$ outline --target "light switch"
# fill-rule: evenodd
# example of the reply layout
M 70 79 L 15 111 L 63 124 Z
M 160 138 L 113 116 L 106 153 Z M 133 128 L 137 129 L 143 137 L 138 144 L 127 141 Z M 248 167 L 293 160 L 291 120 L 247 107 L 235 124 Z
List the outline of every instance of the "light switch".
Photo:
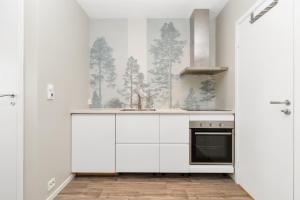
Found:
M 52 84 L 48 84 L 47 87 L 47 99 L 50 100 L 55 100 L 55 93 L 54 86 Z

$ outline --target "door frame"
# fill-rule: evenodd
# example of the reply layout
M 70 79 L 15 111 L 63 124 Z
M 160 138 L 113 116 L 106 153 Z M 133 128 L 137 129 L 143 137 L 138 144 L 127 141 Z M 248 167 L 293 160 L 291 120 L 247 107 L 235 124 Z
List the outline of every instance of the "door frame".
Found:
M 300 190 L 295 189 L 300 187 L 300 158 L 299 160 L 300 152 L 300 125 L 299 123 L 295 123 L 296 121 L 300 120 L 300 92 L 298 88 L 298 87 L 300 83 L 300 71 L 299 67 L 300 61 L 299 55 L 300 57 L 300 41 L 299 37 L 300 31 L 300 26 L 298 22 L 300 21 L 300 14 L 296 14 L 300 12 L 300 5 L 299 1 L 294 0 L 294 195 L 294 199 L 299 199 L 300 197 Z
M 17 185 L 17 200 L 23 200 L 24 192 L 24 40 L 25 42 L 24 33 L 24 0 L 17 0 L 19 5 L 18 26 L 18 55 L 17 76 L 17 89 L 16 94 L 17 116 L 17 169 L 17 178 L 18 176 Z
M 294 6 L 294 35 L 294 56 L 293 54 L 294 60 L 294 73 L 293 80 L 294 84 L 293 89 L 294 93 L 292 98 L 294 107 L 293 111 L 294 113 L 293 117 L 294 131 L 294 149 L 293 158 L 294 156 L 293 164 L 294 164 L 293 168 L 294 173 L 293 192 L 294 199 L 296 197 L 300 197 L 300 191 L 297 191 L 294 189 L 300 186 L 300 172 L 295 173 L 295 169 L 300 168 L 300 160 L 296 161 L 296 155 L 300 155 L 300 134 L 298 139 L 298 141 L 296 137 L 295 130 L 300 130 L 300 124 L 295 123 L 295 120 L 299 118 L 300 120 L 300 102 L 298 108 L 296 100 L 300 101 L 300 91 L 297 88 L 297 84 L 300 84 L 300 70 L 296 70 L 296 64 L 300 63 L 300 58 L 297 59 L 296 53 L 300 54 L 300 39 L 297 46 L 296 40 L 296 36 L 297 32 L 295 32 L 297 29 L 300 34 L 300 25 L 296 25 L 296 9 L 300 9 L 300 3 L 298 3 L 298 7 Z M 239 126 L 239 104 L 238 100 L 239 78 L 238 73 L 239 75 L 239 27 L 244 21 L 248 19 L 252 12 L 261 6 L 267 0 L 259 0 L 251 7 L 246 11 L 244 15 L 243 15 L 236 21 L 235 26 L 235 114 L 236 112 L 235 121 L 235 127 L 236 141 L 235 156 L 236 154 L 234 179 L 238 185 L 239 183 L 239 132 L 238 134 Z M 294 4 L 296 4 L 296 0 L 293 0 Z M 298 29 L 295 27 L 298 26 Z

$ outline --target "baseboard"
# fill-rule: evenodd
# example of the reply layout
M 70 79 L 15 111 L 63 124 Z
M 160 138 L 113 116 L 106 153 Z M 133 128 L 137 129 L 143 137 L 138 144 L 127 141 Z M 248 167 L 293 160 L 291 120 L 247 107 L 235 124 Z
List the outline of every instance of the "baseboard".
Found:
M 69 176 L 56 190 L 52 192 L 52 194 L 45 200 L 54 200 L 54 199 L 67 185 L 74 179 L 75 175 L 74 176 L 73 174 Z

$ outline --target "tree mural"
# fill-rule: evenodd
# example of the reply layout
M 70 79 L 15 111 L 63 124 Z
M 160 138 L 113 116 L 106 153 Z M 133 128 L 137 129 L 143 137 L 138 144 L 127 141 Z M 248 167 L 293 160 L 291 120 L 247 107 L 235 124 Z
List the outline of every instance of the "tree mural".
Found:
M 186 41 L 182 41 L 178 40 L 180 34 L 178 30 L 174 26 L 172 22 L 164 23 L 160 30 L 160 38 L 154 40 L 154 44 L 151 45 L 150 52 L 153 56 L 154 60 L 153 64 L 156 66 L 148 72 L 152 75 L 151 81 L 152 93 L 156 98 L 156 100 L 163 102 L 168 100 L 168 104 L 171 109 L 173 107 L 172 96 L 172 80 L 175 76 L 172 72 L 172 68 L 175 63 L 180 63 L 183 55 L 183 51 Z
M 120 100 L 117 98 L 113 98 L 111 99 L 105 104 L 105 108 L 122 108 L 124 105 L 124 103 Z
M 140 94 L 141 96 L 145 96 L 145 92 L 147 85 L 144 80 L 144 74 L 140 72 L 140 67 L 137 60 L 132 56 L 128 58 L 127 65 L 125 72 L 123 76 L 123 81 L 124 81 L 122 90 L 119 90 L 119 93 L 128 101 L 128 105 L 129 105 L 131 109 L 133 105 L 133 95 L 136 94 Z
M 214 79 L 209 79 L 211 80 L 202 81 L 201 83 L 200 92 L 202 95 L 202 99 L 200 100 L 205 101 L 213 101 L 211 100 L 215 99 L 216 95 L 216 83 Z
M 194 88 L 190 88 L 189 92 L 184 102 L 184 108 L 190 110 L 196 110 L 200 108 L 200 100 L 198 96 L 196 94 Z
M 106 83 L 107 87 L 115 87 L 115 82 L 114 84 L 116 77 L 115 68 L 116 68 L 114 64 L 115 59 L 112 56 L 113 49 L 108 45 L 104 37 L 102 37 L 95 40 L 92 47 L 90 51 L 90 58 L 91 80 L 91 88 L 93 89 L 92 106 L 93 107 L 103 107 L 102 100 L 102 92 L 103 82 Z

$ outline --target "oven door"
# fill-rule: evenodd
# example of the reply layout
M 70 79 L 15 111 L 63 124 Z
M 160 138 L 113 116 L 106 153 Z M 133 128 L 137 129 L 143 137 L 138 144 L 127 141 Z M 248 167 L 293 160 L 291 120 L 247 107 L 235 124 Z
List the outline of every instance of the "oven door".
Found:
M 190 164 L 233 164 L 233 129 L 190 129 L 191 138 L 190 145 Z

